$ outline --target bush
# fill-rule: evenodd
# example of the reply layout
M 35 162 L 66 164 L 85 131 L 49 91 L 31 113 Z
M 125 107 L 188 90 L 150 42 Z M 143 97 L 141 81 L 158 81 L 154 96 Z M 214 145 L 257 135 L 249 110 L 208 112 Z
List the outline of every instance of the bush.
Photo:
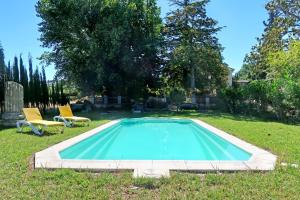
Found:
M 289 122 L 294 122 L 300 120 L 300 83 L 288 77 L 284 77 L 273 80 L 268 81 L 262 80 L 258 80 L 252 82 L 246 86 L 234 86 L 236 87 L 221 89 L 220 96 L 227 108 L 230 113 L 243 113 L 260 114 L 264 114 L 270 112 L 274 114 L 278 120 Z M 268 111 L 268 107 L 270 108 Z
M 268 82 L 264 81 L 259 81 L 255 80 L 257 81 L 253 81 L 247 85 L 248 86 L 242 88 L 242 95 L 244 99 L 244 102 L 243 107 L 245 110 L 245 112 L 252 113 L 262 113 L 266 112 L 268 108 L 269 100 L 267 95 L 269 90 L 269 86 Z
M 269 90 L 267 95 L 276 116 L 279 120 L 290 122 L 294 122 L 299 120 L 299 113 L 300 107 L 299 103 L 300 93 L 300 87 L 299 83 L 296 82 L 287 77 L 279 79 L 273 81 L 270 85 Z
M 230 113 L 236 113 L 241 112 L 242 96 L 242 90 L 238 87 L 230 87 L 226 88 L 223 88 L 220 92 L 220 97 L 223 101 L 227 109 Z

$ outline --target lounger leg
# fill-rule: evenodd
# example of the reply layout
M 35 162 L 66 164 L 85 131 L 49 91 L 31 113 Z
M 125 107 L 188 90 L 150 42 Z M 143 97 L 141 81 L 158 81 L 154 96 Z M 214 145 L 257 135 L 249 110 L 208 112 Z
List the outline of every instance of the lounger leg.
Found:
M 60 121 L 64 123 L 65 127 L 72 127 L 72 122 L 70 122 L 64 118 L 60 116 L 56 116 L 52 119 L 55 121 L 60 122 Z
M 30 127 L 33 132 L 37 135 L 41 136 L 42 134 L 34 125 L 29 122 L 22 120 L 23 121 L 19 121 L 16 123 L 17 127 L 17 131 L 22 133 L 23 129 L 23 125 L 24 127 L 25 125 Z
M 20 133 L 24 132 L 23 131 L 23 124 L 24 126 L 26 121 L 17 121 L 16 124 L 17 128 L 17 132 Z

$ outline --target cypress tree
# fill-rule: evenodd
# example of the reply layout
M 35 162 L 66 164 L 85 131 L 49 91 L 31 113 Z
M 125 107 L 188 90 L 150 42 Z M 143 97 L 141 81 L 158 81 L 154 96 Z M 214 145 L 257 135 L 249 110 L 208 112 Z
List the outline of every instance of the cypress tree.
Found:
M 0 42 L 0 79 L 1 77 L 4 81 L 5 72 L 6 70 L 5 71 L 6 66 L 5 65 L 5 61 L 4 50 Z
M 33 75 L 33 95 L 34 95 L 33 97 L 35 105 L 35 106 L 39 107 L 40 106 L 41 98 L 41 91 L 40 76 L 39 71 L 37 66 L 36 69 Z
M 8 61 L 8 63 L 6 73 L 7 81 L 12 81 L 13 79 L 12 75 L 12 71 L 10 61 Z
M 20 82 L 19 75 L 19 68 L 18 63 L 18 59 L 15 55 L 14 59 L 13 68 L 13 81 L 19 83 Z
M 3 109 L 2 109 L 4 98 L 4 83 L 6 78 L 5 77 L 5 70 L 6 72 L 5 67 L 6 69 L 4 58 L 4 51 L 0 42 L 0 111 L 2 112 Z
M 64 93 L 63 85 L 63 81 L 61 81 L 60 87 L 60 91 L 61 103 L 62 105 L 66 105 L 68 102 L 66 95 Z
M 35 97 L 34 95 L 35 93 L 34 88 L 35 90 L 34 85 L 33 70 L 32 57 L 29 55 L 28 59 L 29 63 L 29 95 L 28 99 L 29 97 L 29 102 L 33 105 L 35 101 Z
M 52 87 L 51 96 L 53 106 L 55 106 L 57 102 L 56 99 L 56 95 L 54 83 L 52 81 L 52 84 L 51 89 Z
M 45 69 L 46 68 L 42 67 L 42 75 L 41 84 L 42 88 L 43 100 L 44 107 L 48 106 L 49 102 L 49 93 L 48 89 L 46 76 Z
M 60 105 L 61 105 L 61 98 L 59 84 L 57 80 L 56 79 L 55 88 L 55 95 L 56 103 Z
M 24 101 L 25 105 L 28 105 L 28 94 L 29 96 L 28 87 L 28 78 L 27 71 L 24 65 L 23 60 L 21 54 L 19 59 L 20 73 L 20 82 L 23 87 L 24 91 Z
M 30 100 L 29 102 L 30 93 L 29 89 L 28 76 L 27 70 L 28 69 L 24 68 L 24 86 L 23 84 L 24 90 L 24 102 L 27 107 L 28 107 Z

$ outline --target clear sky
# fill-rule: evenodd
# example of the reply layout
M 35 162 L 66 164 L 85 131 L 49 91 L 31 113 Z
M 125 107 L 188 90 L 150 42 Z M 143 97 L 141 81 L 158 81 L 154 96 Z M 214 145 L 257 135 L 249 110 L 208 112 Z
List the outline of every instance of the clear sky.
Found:
M 218 35 L 220 42 L 225 49 L 223 55 L 225 62 L 238 71 L 242 65 L 245 54 L 249 52 L 251 48 L 256 42 L 256 38 L 262 34 L 264 28 L 263 21 L 267 19 L 267 14 L 264 8 L 266 0 L 211 0 L 207 8 L 209 17 L 212 17 L 218 21 L 220 26 L 225 26 L 221 32 Z M 6 61 L 12 60 L 14 56 L 22 54 L 26 64 L 27 62 L 27 57 L 30 52 L 33 57 L 35 66 L 39 64 L 39 60 L 35 59 L 42 54 L 45 49 L 41 48 L 41 43 L 38 39 L 40 35 L 38 31 L 38 24 L 40 20 L 36 15 L 34 6 L 37 0 L 1 0 L 0 5 L 0 41 L 5 51 Z M 162 13 L 162 17 L 166 17 L 166 13 L 170 11 L 169 0 L 158 0 L 158 3 L 161 8 Z M 52 66 L 46 68 L 47 77 L 51 80 L 55 72 Z

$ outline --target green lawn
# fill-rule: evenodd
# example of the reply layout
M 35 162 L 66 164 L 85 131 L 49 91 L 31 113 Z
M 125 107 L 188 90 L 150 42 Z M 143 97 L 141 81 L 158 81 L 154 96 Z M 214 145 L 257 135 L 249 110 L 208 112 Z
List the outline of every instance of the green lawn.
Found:
M 23 134 L 17 134 L 15 128 L 0 130 L 0 199 L 7 199 L 130 199 L 209 199 L 300 199 L 300 169 L 279 166 L 281 162 L 300 164 L 300 127 L 274 122 L 264 121 L 260 119 L 216 113 L 208 114 L 200 114 L 192 112 L 187 112 L 178 114 L 166 113 L 147 114 L 147 116 L 174 116 L 198 118 L 253 144 L 268 150 L 279 156 L 276 170 L 264 173 L 252 172 L 222 173 L 196 174 L 173 172 L 171 178 L 155 179 L 132 179 L 132 172 L 108 173 L 100 173 L 80 172 L 72 170 L 32 170 L 32 155 L 36 152 L 98 126 L 112 119 L 124 117 L 136 117 L 140 115 L 132 116 L 128 113 L 119 113 L 102 115 L 95 113 L 87 115 L 93 119 L 90 127 L 78 127 L 66 130 L 64 134 L 48 134 L 42 137 L 35 136 L 29 133 Z

